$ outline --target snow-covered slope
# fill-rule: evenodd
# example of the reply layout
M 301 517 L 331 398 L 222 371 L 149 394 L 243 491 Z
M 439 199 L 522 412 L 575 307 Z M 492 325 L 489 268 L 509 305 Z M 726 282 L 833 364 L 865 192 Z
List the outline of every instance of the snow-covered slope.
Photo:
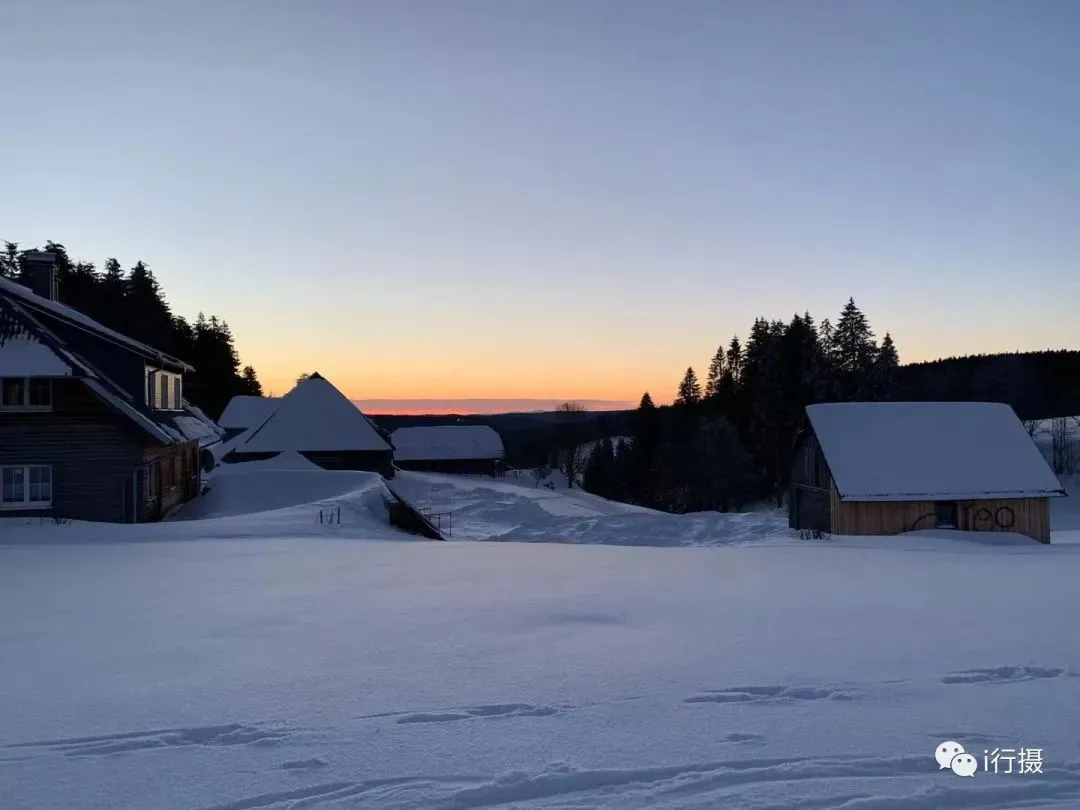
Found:
M 161 807 L 188 810 L 413 810 L 617 808 L 907 810 L 1032 808 L 1070 810 L 1080 806 L 1080 763 L 1072 707 L 1080 696 L 1080 648 L 1071 641 L 1080 602 L 1080 544 L 1053 544 L 982 545 L 966 534 L 797 541 L 774 515 L 667 516 L 578 493 L 552 492 L 500 481 L 406 473 L 394 483 L 411 497 L 455 509 L 455 543 L 419 541 L 386 526 L 382 482 L 374 473 L 324 472 L 292 453 L 271 460 L 216 469 L 212 493 L 181 520 L 144 526 L 0 524 L 0 694 L 7 695 L 0 737 L 2 810 L 144 810 Z M 1037 749 L 1041 773 L 984 773 L 984 750 Z M 934 749 L 953 740 L 975 755 L 980 770 L 969 780 L 939 768 Z M 342 524 L 319 524 L 318 510 L 341 508 Z M 557 541 L 550 543 L 469 542 L 468 537 Z
M 327 537 L 196 540 L 183 542 L 0 546 L 0 611 L 3 615 L 0 687 L 7 696 L 0 749 L 4 810 L 147 810 L 353 810 L 637 808 L 812 808 L 816 810 L 1075 808 L 1080 805 L 1080 768 L 1073 712 L 1080 688 L 1080 651 L 1070 641 L 1080 603 L 1076 547 L 988 547 L 954 542 L 921 549 L 897 538 L 842 547 L 826 544 L 708 548 L 650 548 L 502 543 L 358 543 Z M 1040 748 L 1043 774 L 980 773 L 968 780 L 938 768 L 933 751 L 943 740 L 956 740 L 981 759 L 987 748 Z
M 691 545 L 719 545 L 746 542 L 789 542 L 795 537 L 787 528 L 786 517 L 775 511 L 768 513 L 704 513 L 676 515 L 606 500 L 580 490 L 536 488 L 524 481 L 405 472 L 395 477 L 394 488 L 416 505 L 452 515 L 454 539 L 672 546 Z

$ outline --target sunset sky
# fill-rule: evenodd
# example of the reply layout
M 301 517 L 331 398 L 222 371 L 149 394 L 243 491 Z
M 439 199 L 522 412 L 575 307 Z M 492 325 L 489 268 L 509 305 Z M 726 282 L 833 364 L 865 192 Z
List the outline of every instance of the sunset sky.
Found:
M 5 101 L 0 236 L 28 246 L 61 240 L 75 259 L 149 263 L 177 314 L 216 313 L 230 322 L 244 363 L 254 364 L 266 390 L 282 394 L 300 372 L 319 370 L 353 399 L 392 401 L 380 410 L 458 409 L 456 399 L 604 400 L 636 403 L 643 390 L 668 401 L 688 364 L 704 371 L 717 343 L 746 334 L 755 316 L 789 319 L 795 311 L 833 318 L 852 295 L 880 334 L 891 331 L 904 362 L 965 353 L 1080 346 L 1080 4 L 1071 0 L 814 0 L 381 0 L 235 0 L 210 2 L 5 0 L 0 6 Z

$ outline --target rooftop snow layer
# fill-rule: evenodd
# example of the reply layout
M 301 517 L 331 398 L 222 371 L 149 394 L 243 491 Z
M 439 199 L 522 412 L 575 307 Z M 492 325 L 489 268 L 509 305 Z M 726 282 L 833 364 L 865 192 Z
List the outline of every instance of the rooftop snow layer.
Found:
M 966 500 L 1064 495 L 1063 488 L 1010 406 L 998 403 L 938 402 L 821 403 L 807 407 L 807 413 L 843 501 Z
M 399 428 L 392 433 L 391 439 L 395 449 L 395 459 L 404 461 L 501 459 L 504 455 L 503 443 L 498 433 L 487 425 L 442 425 Z
M 257 426 L 268 418 L 281 402 L 281 397 L 268 397 L 244 395 L 237 395 L 232 398 L 220 416 L 218 423 L 223 429 L 245 429 Z
M 175 428 L 182 436 L 182 440 L 189 441 L 197 440 L 201 448 L 221 441 L 222 431 L 211 422 L 191 413 L 186 413 L 181 415 L 175 415 L 170 420 Z
M 234 448 L 238 453 L 301 452 L 390 451 L 390 447 L 366 416 L 348 399 L 321 375 L 314 374 L 294 387 L 280 402 L 277 408 L 262 425 L 250 431 Z

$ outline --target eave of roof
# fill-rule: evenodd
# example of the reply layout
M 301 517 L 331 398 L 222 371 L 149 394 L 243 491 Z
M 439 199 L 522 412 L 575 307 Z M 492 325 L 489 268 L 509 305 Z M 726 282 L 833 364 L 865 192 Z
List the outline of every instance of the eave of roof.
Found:
M 73 327 L 94 334 L 98 337 L 161 363 L 190 373 L 196 371 L 192 366 L 155 348 L 108 328 L 71 307 L 39 296 L 28 288 L 11 280 L 0 277 L 0 294 L 17 299 L 19 303 L 34 310 L 42 315 L 56 318 Z

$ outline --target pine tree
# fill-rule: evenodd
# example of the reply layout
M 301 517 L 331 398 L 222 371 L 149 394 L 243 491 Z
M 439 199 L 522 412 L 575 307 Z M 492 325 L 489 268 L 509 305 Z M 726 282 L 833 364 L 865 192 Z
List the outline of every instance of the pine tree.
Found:
M 3 246 L 3 251 L 0 255 L 0 277 L 6 278 L 13 281 L 19 279 L 20 271 L 19 255 L 20 253 L 18 243 L 9 241 L 4 241 Z
M 604 497 L 611 497 L 613 489 L 613 476 L 615 464 L 614 450 L 610 438 L 604 438 L 595 445 L 585 466 L 583 475 L 582 488 L 586 491 Z
M 871 373 L 877 351 L 873 333 L 866 317 L 857 306 L 853 298 L 849 298 L 835 327 L 833 360 L 839 384 L 841 396 L 846 399 L 866 398 L 872 385 Z
M 743 362 L 743 354 L 741 345 L 737 336 L 733 336 L 728 348 L 726 356 L 726 370 L 733 382 L 738 383 L 740 378 Z
M 658 410 L 647 391 L 642 397 L 638 408 L 634 415 L 634 431 L 631 443 L 624 461 L 626 473 L 625 489 L 628 498 L 632 503 L 645 504 L 652 502 L 657 456 L 661 435 Z
M 886 332 L 874 362 L 873 371 L 873 394 L 875 399 L 882 400 L 891 400 L 895 395 L 897 371 L 899 367 L 899 356 L 890 334 Z
M 717 350 L 710 363 L 704 395 L 707 398 L 716 398 L 720 393 L 722 388 L 724 377 L 727 371 L 726 366 L 726 358 L 725 349 L 722 344 Z
M 255 369 L 251 365 L 247 365 L 242 368 L 243 393 L 252 396 L 262 396 L 263 392 L 261 384 L 257 377 Z
M 700 402 L 702 398 L 702 389 L 695 373 L 692 367 L 688 367 L 683 379 L 678 388 L 675 404 L 685 406 L 693 406 Z

